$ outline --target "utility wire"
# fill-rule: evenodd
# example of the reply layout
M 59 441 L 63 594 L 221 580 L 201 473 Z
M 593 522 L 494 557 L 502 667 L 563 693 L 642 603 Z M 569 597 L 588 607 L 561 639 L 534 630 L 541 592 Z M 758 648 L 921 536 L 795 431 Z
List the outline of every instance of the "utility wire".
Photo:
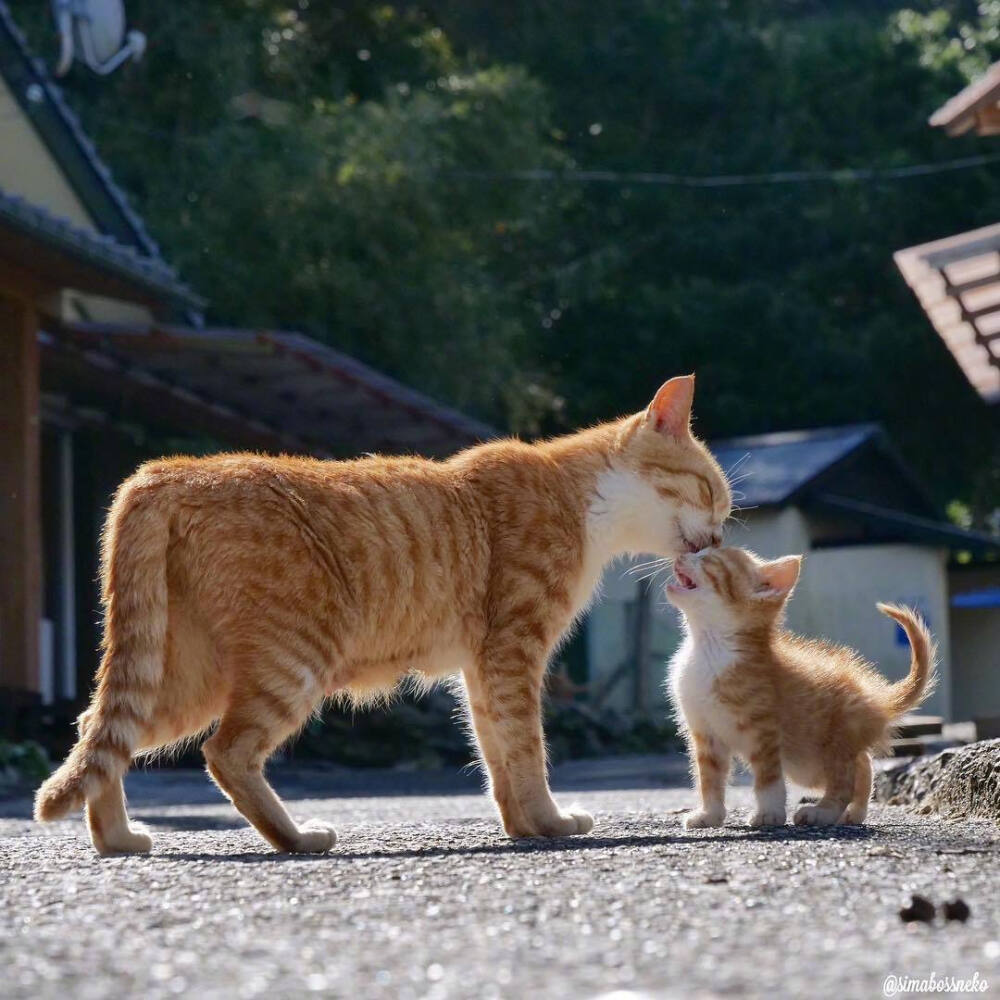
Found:
M 697 188 L 714 188 L 776 184 L 795 184 L 821 182 L 850 183 L 903 179 L 971 168 L 1000 162 L 1000 153 L 971 156 L 949 160 L 886 168 L 874 167 L 781 171 L 766 173 L 703 176 L 666 173 L 599 170 L 566 170 L 536 169 L 501 171 L 452 170 L 443 172 L 450 176 L 483 180 L 557 183 L 658 185 Z
M 948 160 L 891 167 L 855 167 L 712 175 L 691 175 L 652 171 L 624 171 L 589 169 L 577 170 L 534 168 L 506 170 L 449 169 L 412 172 L 457 179 L 538 183 L 641 185 L 710 189 L 714 188 L 821 183 L 859 183 L 906 179 L 991 165 L 1000 161 L 1000 153 L 974 155 Z M 164 139 L 174 143 L 204 146 L 213 151 L 233 144 L 232 132 L 224 136 L 212 131 L 189 135 L 108 116 L 91 108 L 87 116 L 106 122 L 115 129 Z M 0 114 L 0 122 L 22 117 L 19 111 Z

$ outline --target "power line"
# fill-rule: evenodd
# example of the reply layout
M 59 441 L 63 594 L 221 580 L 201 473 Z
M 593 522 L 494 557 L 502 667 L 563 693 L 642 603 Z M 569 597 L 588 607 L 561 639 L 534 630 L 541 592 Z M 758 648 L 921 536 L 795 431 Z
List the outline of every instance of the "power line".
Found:
M 596 170 L 569 170 L 535 169 L 500 171 L 457 170 L 441 171 L 449 176 L 480 180 L 586 184 L 653 185 L 695 188 L 714 188 L 777 184 L 797 184 L 822 182 L 853 183 L 903 179 L 971 168 L 1000 162 L 1000 153 L 976 155 L 950 160 L 884 168 L 876 167 L 782 171 L 763 173 L 704 176 L 651 172 Z

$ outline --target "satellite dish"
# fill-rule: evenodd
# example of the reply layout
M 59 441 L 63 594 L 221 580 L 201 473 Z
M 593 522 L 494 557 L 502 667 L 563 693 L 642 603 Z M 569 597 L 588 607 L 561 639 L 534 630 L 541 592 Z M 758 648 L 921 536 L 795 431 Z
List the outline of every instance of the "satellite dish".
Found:
M 53 11 L 61 39 L 61 55 L 55 73 L 61 77 L 68 72 L 75 57 L 80 59 L 94 72 L 100 75 L 108 75 L 130 58 L 140 59 L 146 48 L 146 38 L 140 31 L 125 31 L 125 13 L 122 0 L 52 0 Z

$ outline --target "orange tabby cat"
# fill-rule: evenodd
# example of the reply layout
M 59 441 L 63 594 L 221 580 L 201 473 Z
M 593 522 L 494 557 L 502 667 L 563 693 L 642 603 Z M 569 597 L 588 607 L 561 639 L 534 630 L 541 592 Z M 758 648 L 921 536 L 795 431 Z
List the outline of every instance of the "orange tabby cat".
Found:
M 885 746 L 894 720 L 923 701 L 934 681 L 934 642 L 918 614 L 907 608 L 879 603 L 878 608 L 906 630 L 913 652 L 909 676 L 891 685 L 853 650 L 793 635 L 782 628 L 783 610 L 799 575 L 801 556 L 788 556 L 768 563 L 741 549 L 728 548 L 682 556 L 674 564 L 675 581 L 667 587 L 668 599 L 684 613 L 687 636 L 670 664 L 674 700 L 683 718 L 701 797 L 701 808 L 685 817 L 686 829 L 721 826 L 725 817 L 724 792 L 733 753 L 748 763 L 753 773 L 756 810 L 749 822 L 753 826 L 782 826 L 787 818 L 784 774 L 803 787 L 823 790 L 820 802 L 801 806 L 794 815 L 795 824 L 815 826 L 865 822 L 872 785 L 871 750 Z
M 203 748 L 211 775 L 244 816 L 280 851 L 321 852 L 335 843 L 334 831 L 315 823 L 297 826 L 265 780 L 262 765 L 275 748 L 295 734 L 325 695 L 362 701 L 389 690 L 409 672 L 432 678 L 462 672 L 474 731 L 504 827 L 510 836 L 557 836 L 587 832 L 593 820 L 583 812 L 559 810 L 548 789 L 540 708 L 543 674 L 550 654 L 590 599 L 603 567 L 617 554 L 638 550 L 669 556 L 717 543 L 730 509 L 730 489 L 715 460 L 688 429 L 695 379 L 689 375 L 665 382 L 645 412 L 537 445 L 507 439 L 478 446 L 445 461 L 375 457 L 345 463 L 245 455 L 169 459 L 146 464 L 120 487 L 108 518 L 103 549 L 105 651 L 92 704 L 81 717 L 79 743 L 36 796 L 36 818 L 51 821 L 86 803 L 91 837 L 99 853 L 149 850 L 149 837 L 129 827 L 121 780 L 135 754 L 172 744 L 219 724 Z

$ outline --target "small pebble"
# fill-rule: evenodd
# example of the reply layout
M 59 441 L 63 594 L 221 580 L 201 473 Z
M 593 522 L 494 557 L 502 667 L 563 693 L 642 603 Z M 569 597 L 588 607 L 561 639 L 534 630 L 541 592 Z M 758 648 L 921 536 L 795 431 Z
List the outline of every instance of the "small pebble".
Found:
M 900 919 L 905 923 L 916 922 L 916 921 L 928 923 L 933 922 L 936 910 L 934 904 L 924 896 L 912 893 L 910 906 L 899 909 Z
M 971 912 L 969 907 L 964 900 L 959 897 L 954 900 L 946 902 L 941 905 L 941 913 L 944 918 L 949 921 L 955 920 L 964 923 L 969 917 Z

